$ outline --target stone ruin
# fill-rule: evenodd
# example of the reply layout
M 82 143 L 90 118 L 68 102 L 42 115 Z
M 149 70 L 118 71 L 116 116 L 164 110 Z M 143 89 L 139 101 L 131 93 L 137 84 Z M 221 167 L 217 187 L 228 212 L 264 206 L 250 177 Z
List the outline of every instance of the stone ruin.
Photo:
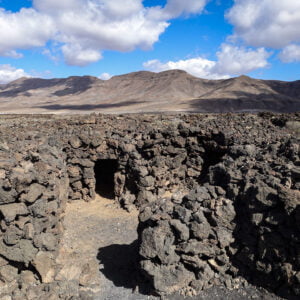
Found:
M 251 114 L 197 115 L 129 115 L 111 116 L 107 115 L 67 116 L 2 116 L 0 120 L 0 292 L 0 299 L 37 299 L 30 295 L 43 295 L 50 291 L 55 291 L 49 299 L 68 299 L 59 291 L 62 287 L 55 282 L 55 276 L 59 270 L 55 262 L 63 232 L 63 215 L 67 202 L 82 199 L 89 201 L 94 198 L 96 189 L 105 196 L 117 200 L 124 209 L 130 210 L 136 207 L 140 210 L 138 234 L 140 272 L 155 293 L 161 295 L 192 290 L 197 292 L 215 285 L 224 285 L 230 289 L 245 280 L 288 298 L 300 296 L 300 205 L 299 114 L 277 115 L 263 113 L 258 115 Z

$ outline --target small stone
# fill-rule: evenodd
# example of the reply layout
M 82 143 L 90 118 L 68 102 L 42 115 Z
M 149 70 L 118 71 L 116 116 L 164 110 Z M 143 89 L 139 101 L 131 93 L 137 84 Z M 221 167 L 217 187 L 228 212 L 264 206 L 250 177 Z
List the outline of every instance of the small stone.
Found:
M 82 271 L 79 278 L 79 284 L 82 286 L 87 286 L 91 284 L 95 281 L 95 279 L 97 276 L 98 269 L 98 265 L 93 261 L 92 261 L 88 263 L 87 263 L 83 266 Z
M 55 277 L 55 280 L 58 281 L 71 281 L 73 280 L 78 281 L 82 272 L 82 267 L 78 264 L 65 264 Z
M 155 181 L 154 177 L 150 176 L 145 176 L 147 177 L 141 177 L 140 180 L 140 185 L 144 187 L 150 187 L 154 186 Z
M 77 190 L 81 190 L 83 186 L 82 187 L 82 182 L 80 181 L 76 181 L 71 184 L 74 189 Z
M 201 240 L 207 239 L 211 232 L 211 228 L 210 225 L 207 221 L 199 224 L 198 222 L 192 222 L 191 225 L 191 231 L 194 237 Z
M 53 234 L 49 233 L 43 233 L 43 232 L 40 234 L 35 236 L 34 241 L 34 243 L 36 247 L 50 251 L 52 251 L 56 250 L 57 242 L 58 242 L 56 237 Z
M 75 149 L 78 149 L 82 144 L 81 140 L 77 137 L 76 136 L 72 136 L 69 140 L 70 145 Z
M 173 226 L 178 235 L 180 241 L 185 241 L 189 239 L 189 228 L 179 220 L 171 220 L 170 223 L 171 226 Z
M 9 283 L 16 279 L 17 279 L 18 275 L 18 269 L 10 265 L 5 265 L 7 266 L 2 266 L 0 269 L 0 280 L 4 282 L 5 283 Z
M 135 151 L 136 149 L 135 145 L 131 144 L 123 144 L 121 147 L 122 151 L 126 153 L 130 153 Z
M 209 264 L 215 271 L 222 272 L 222 269 L 214 259 L 209 259 L 208 262 Z
M 204 215 L 203 211 L 200 210 L 198 211 L 192 215 L 193 218 L 196 222 L 201 223 L 206 223 L 207 221 L 206 217 Z
M 81 171 L 80 167 L 76 166 L 69 166 L 68 169 L 69 176 L 75 178 L 79 176 L 80 176 L 81 172 Z
M 25 204 L 23 203 L 13 203 L 11 204 L 1 205 L 0 207 L 0 211 L 4 217 L 6 222 L 11 222 L 16 219 L 17 216 L 24 215 L 28 215 L 29 213 L 27 208 Z
M 79 164 L 84 167 L 90 168 L 94 167 L 95 163 L 91 160 L 87 159 L 81 159 L 83 160 L 79 160 Z
M 225 228 L 221 227 L 218 227 L 216 231 L 219 243 L 220 243 L 220 245 L 223 249 L 231 244 L 234 240 L 233 235 L 232 237 L 232 232 Z
M 174 202 L 176 204 L 181 204 L 183 200 L 183 198 L 185 194 L 186 193 L 179 191 L 175 191 L 177 192 L 172 193 L 171 199 L 173 203 Z
M 149 276 L 153 281 L 153 285 L 156 291 L 162 293 L 171 294 L 181 289 L 186 287 L 195 279 L 195 275 L 191 272 L 187 270 L 181 265 L 169 265 L 171 266 L 163 265 L 159 265 L 153 264 L 149 261 L 142 261 L 142 268 Z
M 95 177 L 94 169 L 92 168 L 84 168 L 83 177 L 85 179 L 91 179 Z
M 26 270 L 24 271 L 22 271 L 20 275 L 20 282 L 24 283 L 25 284 L 31 284 L 36 282 L 37 280 L 37 279 L 33 272 Z
M 261 223 L 264 217 L 262 213 L 254 213 L 253 215 L 252 213 L 251 220 L 252 224 L 256 225 L 257 226 Z
M 188 168 L 187 173 L 188 176 L 191 177 L 196 177 L 200 175 L 200 172 L 199 171 L 192 168 Z
M 34 227 L 31 223 L 27 223 L 26 225 L 25 223 L 24 230 L 25 238 L 28 239 L 33 239 L 34 235 L 35 232 Z
M 6 171 L 2 169 L 0 171 L 0 179 L 5 179 L 6 177 Z
M 249 144 L 244 146 L 245 150 L 245 151 L 247 154 L 248 155 L 251 157 L 251 156 L 255 156 L 257 152 L 256 147 L 254 144 Z
M 45 187 L 37 183 L 35 183 L 30 186 L 29 191 L 24 197 L 23 199 L 30 204 L 35 202 L 36 200 L 42 196 L 45 190 Z
M 17 242 L 21 239 L 22 235 L 22 231 L 17 228 L 18 227 L 13 226 L 9 226 L 7 230 L 4 234 L 3 241 L 4 239 L 5 244 L 9 245 L 13 245 L 17 244 Z
M 9 264 L 9 262 L 5 259 L 0 256 L 0 268 L 4 266 Z
M 51 254 L 47 252 L 39 251 L 41 252 L 38 252 L 33 262 L 32 263 L 40 275 L 43 283 L 49 283 L 53 282 L 55 274 L 55 263 Z
M 179 205 L 176 205 L 174 208 L 174 213 L 176 217 L 180 219 L 183 223 L 188 224 L 189 220 L 190 222 L 191 215 L 191 211 Z
M 138 173 L 141 177 L 144 177 L 148 175 L 148 171 L 147 167 L 143 166 L 140 166 L 136 167 L 136 169 Z
M 155 195 L 151 192 L 149 191 L 143 190 L 139 192 L 137 197 L 137 201 L 140 206 L 146 204 L 153 202 L 157 199 Z

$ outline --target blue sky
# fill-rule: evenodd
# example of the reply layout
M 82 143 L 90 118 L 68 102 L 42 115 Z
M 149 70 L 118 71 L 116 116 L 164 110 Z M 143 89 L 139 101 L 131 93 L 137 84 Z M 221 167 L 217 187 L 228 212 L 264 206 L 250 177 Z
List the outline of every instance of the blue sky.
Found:
M 23 76 L 34 76 L 48 78 L 78 75 L 93 75 L 107 80 L 111 76 L 141 70 L 148 70 L 156 72 L 177 68 L 185 70 L 195 76 L 211 79 L 228 78 L 244 74 L 257 78 L 267 79 L 294 80 L 300 79 L 300 0 L 191 0 L 62 0 L 0 0 L 0 83 L 5 83 Z

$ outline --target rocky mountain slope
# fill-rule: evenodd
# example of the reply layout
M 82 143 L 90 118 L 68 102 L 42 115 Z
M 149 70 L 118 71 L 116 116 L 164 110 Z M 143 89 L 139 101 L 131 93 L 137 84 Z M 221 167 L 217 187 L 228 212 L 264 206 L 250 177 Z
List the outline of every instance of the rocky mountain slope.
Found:
M 159 73 L 141 71 L 113 77 L 109 80 L 102 80 L 95 77 L 87 76 L 79 77 L 75 76 L 64 79 L 54 79 L 22 78 L 5 85 L 0 85 L 0 112 L 15 113 L 54 113 L 88 112 L 95 111 L 110 113 L 135 112 L 172 112 L 176 111 L 195 112 L 227 112 L 258 111 L 292 112 L 300 110 L 300 81 L 289 82 L 268 80 L 259 80 L 244 76 L 222 80 L 211 80 L 201 79 L 179 70 L 172 70 Z

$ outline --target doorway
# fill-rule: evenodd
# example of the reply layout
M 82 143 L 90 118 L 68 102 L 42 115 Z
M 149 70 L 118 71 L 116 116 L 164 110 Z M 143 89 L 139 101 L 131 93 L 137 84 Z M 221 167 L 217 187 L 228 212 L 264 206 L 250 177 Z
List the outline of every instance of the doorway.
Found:
M 101 159 L 97 161 L 96 161 L 94 170 L 95 172 L 96 187 L 95 189 L 96 193 L 102 197 L 110 199 L 114 199 L 115 195 L 115 190 L 114 175 L 116 172 L 118 168 L 118 160 L 114 159 Z

